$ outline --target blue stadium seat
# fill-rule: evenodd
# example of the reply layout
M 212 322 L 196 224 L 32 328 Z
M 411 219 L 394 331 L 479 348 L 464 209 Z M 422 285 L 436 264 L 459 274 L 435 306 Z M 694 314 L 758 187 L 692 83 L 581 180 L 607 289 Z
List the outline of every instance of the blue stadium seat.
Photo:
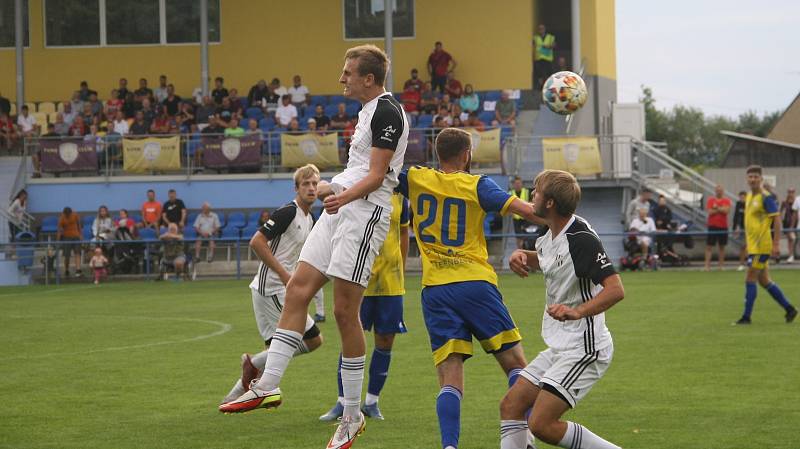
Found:
M 222 230 L 221 238 L 226 238 L 239 239 L 240 237 L 240 229 L 236 227 L 227 227 Z
M 267 132 L 272 131 L 275 127 L 275 123 L 273 119 L 268 117 L 266 117 L 259 120 L 259 127 L 263 132 Z
M 156 233 L 156 231 L 151 228 L 143 228 L 139 230 L 139 235 L 141 239 L 147 241 L 151 241 L 158 240 L 158 236 Z
M 312 96 L 311 97 L 311 105 L 315 106 L 318 104 L 320 104 L 324 106 L 328 104 L 328 100 L 327 96 L 321 95 L 314 95 Z
M 137 222 L 137 224 L 142 222 L 142 217 L 140 214 L 136 213 L 130 213 L 129 211 L 129 218 L 133 219 L 136 224 Z
M 484 111 L 480 113 L 479 114 L 479 119 L 487 125 L 491 125 L 491 123 L 495 118 L 495 112 L 493 111 Z
M 241 212 L 230 212 L 227 216 L 225 227 L 226 229 L 232 227 L 239 228 L 243 228 L 247 223 L 245 214 Z
M 91 228 L 92 225 L 96 216 L 93 214 L 87 214 L 82 217 L 81 220 L 82 227 L 86 228 L 87 227 Z
M 195 229 L 190 225 L 186 225 L 183 231 L 183 234 L 185 239 L 196 239 L 197 235 L 197 233 Z
M 47 216 L 42 219 L 41 232 L 44 233 L 56 233 L 57 231 L 59 216 Z
M 82 239 L 85 240 L 90 240 L 93 238 L 93 234 L 91 226 L 84 226 L 82 230 Z
M 246 96 L 242 97 L 240 97 L 240 105 L 242 109 L 247 109 L 249 105 L 248 106 L 248 101 Z
M 280 134 L 283 132 L 275 132 L 269 135 L 268 142 L 268 150 L 271 154 L 275 155 L 281 153 L 281 143 Z
M 305 108 L 305 110 L 302 119 L 306 120 L 315 116 L 315 109 L 316 105 L 312 105 L 312 106 Z
M 199 211 L 195 211 L 197 212 L 192 212 L 188 213 L 186 225 L 192 227 L 194 224 L 197 217 L 200 213 Z
M 511 127 L 507 126 L 503 126 L 502 128 L 501 126 L 501 143 L 507 139 L 507 138 L 512 136 L 513 134 L 513 130 Z
M 324 111 L 327 116 L 331 117 L 338 113 L 338 108 L 337 104 L 330 104 L 325 107 Z
M 252 107 L 247 109 L 245 114 L 248 119 L 253 119 L 260 120 L 265 117 L 264 116 L 264 112 L 260 108 L 254 107 Z
M 358 114 L 358 113 L 361 109 L 361 105 L 357 103 L 348 103 L 346 106 L 346 113 L 350 116 L 354 116 Z M 337 110 L 334 114 L 338 112 L 338 108 Z
M 258 221 L 260 217 L 261 211 L 255 211 L 248 214 L 248 216 L 247 227 L 256 226 L 258 225 Z
M 416 127 L 419 128 L 430 128 L 432 125 L 433 117 L 434 116 L 429 114 L 426 114 L 418 116 L 417 121 Z
M 483 94 L 483 101 L 497 101 L 500 99 L 501 95 L 501 91 L 488 91 Z
M 347 100 L 344 96 L 340 95 L 331 95 L 329 98 L 328 105 L 332 105 L 336 106 L 340 103 L 343 102 L 347 102 Z

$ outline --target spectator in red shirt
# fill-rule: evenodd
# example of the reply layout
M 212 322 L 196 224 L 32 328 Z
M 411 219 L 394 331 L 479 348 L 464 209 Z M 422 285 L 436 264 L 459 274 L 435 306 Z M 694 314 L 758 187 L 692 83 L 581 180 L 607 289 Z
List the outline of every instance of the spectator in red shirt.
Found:
M 715 186 L 715 196 L 708 199 L 706 206 L 708 216 L 707 223 L 707 228 L 710 233 L 707 237 L 707 245 L 705 251 L 705 270 L 709 272 L 713 246 L 719 246 L 718 257 L 720 271 L 723 268 L 725 256 L 725 248 L 728 238 L 728 214 L 731 207 L 731 203 L 730 199 L 724 196 L 724 188 L 720 185 Z
M 447 78 L 446 93 L 450 95 L 453 100 L 458 100 L 461 96 L 463 92 L 463 88 L 461 82 L 456 79 L 452 71 L 447 74 Z
M 422 92 L 424 87 L 424 82 L 418 78 L 418 71 L 415 67 L 411 71 L 411 78 L 405 81 L 404 86 L 404 92 L 410 86 L 416 86 L 417 91 Z
M 403 105 L 404 110 L 408 113 L 412 115 L 418 115 L 419 113 L 421 97 L 421 93 L 417 88 L 417 86 L 412 84 L 407 86 L 401 96 L 401 100 Z
M 141 210 L 142 218 L 141 227 L 149 227 L 157 230 L 162 214 L 162 204 L 156 200 L 155 194 L 154 190 L 151 189 L 147 191 L 147 201 L 142 204 Z
M 76 137 L 81 137 L 85 136 L 88 132 L 88 128 L 85 123 L 83 116 L 77 115 L 69 129 L 69 135 Z
M 469 114 L 467 119 L 465 123 L 465 127 L 470 127 L 474 128 L 478 131 L 483 131 L 486 125 L 480 120 L 476 111 L 469 112 Z
M 9 115 L 5 114 L 4 111 L 0 111 L 0 148 L 4 147 L 10 149 L 14 147 L 16 143 L 17 137 L 16 129 Z
M 433 89 L 439 88 L 441 93 L 445 92 L 447 81 L 447 74 L 455 69 L 457 63 L 448 52 L 444 51 L 442 43 L 438 41 L 435 44 L 435 49 L 429 56 L 427 67 L 432 80 Z

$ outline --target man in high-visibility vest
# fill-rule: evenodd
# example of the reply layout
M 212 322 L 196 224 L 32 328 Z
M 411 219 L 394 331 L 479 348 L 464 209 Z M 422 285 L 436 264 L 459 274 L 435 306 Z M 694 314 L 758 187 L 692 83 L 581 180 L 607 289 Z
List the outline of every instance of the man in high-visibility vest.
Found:
M 544 24 L 539 24 L 537 28 L 537 34 L 534 35 L 534 46 L 535 50 L 534 61 L 534 75 L 536 80 L 537 86 L 541 87 L 545 81 L 553 72 L 554 51 L 556 44 L 554 35 L 547 33 L 546 28 Z
M 514 230 L 517 242 L 517 248 L 522 249 L 525 241 L 523 237 L 526 233 L 526 229 L 529 223 L 522 217 L 517 214 L 513 215 Z M 522 180 L 518 175 L 513 179 L 512 188 L 508 192 L 509 194 L 518 198 L 525 203 L 530 202 L 530 190 L 524 187 Z

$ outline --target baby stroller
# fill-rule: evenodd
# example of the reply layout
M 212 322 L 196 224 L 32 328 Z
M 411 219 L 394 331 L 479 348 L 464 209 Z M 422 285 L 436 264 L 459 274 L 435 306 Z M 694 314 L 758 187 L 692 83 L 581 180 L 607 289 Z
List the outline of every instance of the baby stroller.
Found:
M 633 271 L 642 270 L 644 265 L 645 258 L 643 257 L 640 246 L 634 233 L 630 233 L 623 242 L 623 246 L 626 254 L 620 258 L 620 267 L 621 271 L 628 270 Z
M 133 274 L 138 273 L 140 267 L 139 263 L 142 258 L 141 244 L 136 242 L 130 230 L 126 227 L 120 227 L 115 231 L 114 238 L 117 241 L 112 248 L 111 269 L 112 273 L 125 274 Z

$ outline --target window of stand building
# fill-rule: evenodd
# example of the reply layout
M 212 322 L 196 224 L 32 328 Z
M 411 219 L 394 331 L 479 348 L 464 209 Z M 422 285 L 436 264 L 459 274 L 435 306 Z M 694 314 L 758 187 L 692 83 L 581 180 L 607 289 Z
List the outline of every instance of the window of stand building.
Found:
M 200 14 L 199 1 L 193 0 L 162 0 L 166 2 L 166 41 L 171 44 L 182 43 L 200 43 Z M 209 42 L 220 42 L 220 0 L 208 0 L 208 22 Z
M 11 48 L 15 47 L 15 0 L 0 0 L 0 48 Z M 29 29 L 28 0 L 23 0 L 23 46 L 29 46 Z
M 367 39 L 384 38 L 384 0 L 344 0 L 344 23 L 345 39 Z M 392 0 L 393 10 L 393 38 L 414 38 L 415 32 L 414 0 Z
M 46 44 L 50 46 L 100 46 L 100 25 L 99 0 L 45 0 Z
M 107 45 L 153 44 L 160 44 L 159 4 L 159 0 L 105 0 L 106 34 L 106 41 Z

